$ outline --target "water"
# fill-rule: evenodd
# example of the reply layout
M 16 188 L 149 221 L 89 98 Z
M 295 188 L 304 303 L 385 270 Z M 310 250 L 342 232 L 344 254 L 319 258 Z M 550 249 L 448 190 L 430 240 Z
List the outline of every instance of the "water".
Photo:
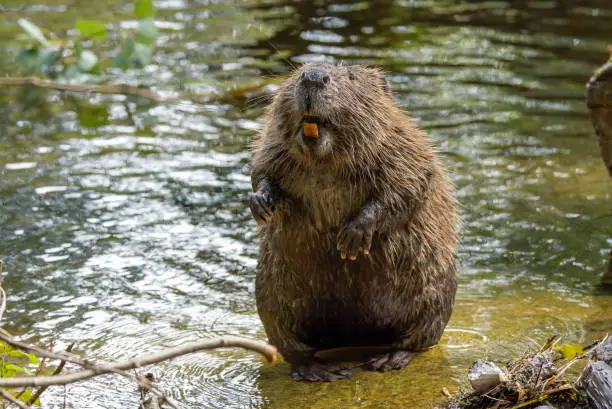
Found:
M 55 338 L 58 349 L 75 340 L 79 351 L 111 361 L 217 335 L 238 334 L 262 340 L 266 339 L 256 312 L 253 295 L 257 245 L 246 199 L 250 188 L 247 145 L 264 107 L 252 98 L 275 87 L 275 77 L 289 72 L 291 64 L 315 60 L 376 65 L 387 72 L 396 97 L 434 139 L 457 186 L 463 220 L 459 289 L 456 309 L 440 347 L 420 356 L 402 372 L 382 374 L 360 372 L 350 380 L 328 384 L 294 383 L 285 364 L 267 365 L 256 355 L 233 349 L 184 356 L 154 369 L 170 394 L 186 408 L 363 408 L 427 407 L 444 385 L 453 391 L 476 357 L 508 358 L 556 333 L 567 342 L 585 342 L 612 330 L 612 295 L 595 290 L 612 244 L 611 181 L 603 166 L 583 102 L 583 86 L 592 72 L 607 59 L 606 46 L 612 39 L 612 5 L 608 0 L 536 1 L 384 0 L 358 3 L 259 0 L 231 1 L 198 1 L 166 0 L 156 2 L 161 35 L 154 63 L 142 71 L 123 74 L 117 82 L 137 82 L 164 91 L 205 95 L 203 109 L 189 104 L 165 105 L 131 97 L 67 94 L 30 88 L 0 88 L 0 255 L 4 258 L 9 307 L 2 324 L 9 330 L 31 341 L 46 343 Z M 131 18 L 129 1 L 5 0 L 0 7 L 0 75 L 15 75 L 14 54 L 23 41 L 16 20 L 24 17 L 57 33 L 70 28 L 77 18 L 95 18 L 111 23 Z M 68 408 L 137 408 L 137 388 L 116 377 L 108 376 L 63 388 L 52 388 L 43 395 L 43 407 L 58 407 L 66 399 Z

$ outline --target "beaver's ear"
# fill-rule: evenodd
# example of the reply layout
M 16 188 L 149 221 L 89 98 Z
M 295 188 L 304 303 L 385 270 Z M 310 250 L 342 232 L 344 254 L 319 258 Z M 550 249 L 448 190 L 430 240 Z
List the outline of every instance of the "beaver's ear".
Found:
M 380 75 L 379 73 L 379 78 L 381 82 L 381 85 L 384 91 L 390 95 L 392 94 L 392 92 L 388 81 L 385 75 L 381 73 Z

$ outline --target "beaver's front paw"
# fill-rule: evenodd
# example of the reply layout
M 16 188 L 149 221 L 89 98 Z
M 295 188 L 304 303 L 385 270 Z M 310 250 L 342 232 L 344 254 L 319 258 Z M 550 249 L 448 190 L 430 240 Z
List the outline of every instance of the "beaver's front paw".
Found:
M 266 179 L 265 179 L 260 182 L 259 189 L 255 192 L 249 194 L 249 204 L 252 213 L 257 222 L 269 222 L 273 215 L 275 206 L 282 196 L 280 188 L 274 183 Z
M 253 216 L 257 222 L 267 222 L 271 219 L 273 214 L 274 204 L 270 200 L 269 196 L 264 193 L 257 191 L 249 194 L 249 203 L 251 211 Z
M 368 255 L 371 248 L 372 239 L 374 232 L 374 222 L 368 218 L 363 217 L 359 217 L 352 221 L 339 232 L 337 248 L 340 253 L 342 259 L 346 259 L 347 257 L 351 260 L 356 260 L 357 256 L 360 251 L 363 251 L 364 255 Z

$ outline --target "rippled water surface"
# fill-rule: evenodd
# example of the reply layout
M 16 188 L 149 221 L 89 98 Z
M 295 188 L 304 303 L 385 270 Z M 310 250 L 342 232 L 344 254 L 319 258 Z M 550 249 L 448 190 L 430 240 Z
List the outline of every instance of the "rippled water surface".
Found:
M 254 0 L 157 0 L 160 37 L 154 63 L 144 70 L 120 74 L 116 81 L 149 85 L 160 91 L 206 95 L 204 109 L 189 104 L 165 105 L 131 97 L 65 94 L 32 88 L 0 88 L 0 254 L 6 262 L 4 286 L 9 294 L 9 309 L 3 320 L 9 330 L 35 342 L 56 339 L 58 347 L 76 340 L 79 350 L 110 361 L 225 333 L 266 339 L 253 302 L 257 248 L 254 227 L 245 201 L 250 188 L 247 143 L 258 127 L 263 108 L 257 97 L 272 91 L 292 64 L 317 60 L 375 65 L 387 72 L 396 97 L 436 141 L 457 186 L 463 217 L 459 292 L 455 312 L 440 346 L 416 359 L 405 371 L 385 374 L 361 372 L 349 380 L 324 385 L 291 382 L 286 364 L 267 365 L 251 353 L 227 350 L 184 356 L 156 369 L 163 383 L 184 408 L 426 408 L 444 386 L 454 390 L 470 362 L 483 355 L 495 358 L 510 357 L 557 332 L 568 342 L 586 342 L 612 329 L 612 296 L 596 290 L 612 241 L 612 183 L 603 166 L 583 102 L 583 86 L 593 70 L 606 60 L 606 45 L 612 41 L 612 4 L 609 0 L 505 1 L 454 0 L 306 1 Z M 71 28 L 77 18 L 98 18 L 110 24 L 131 18 L 131 1 L 5 0 L 0 5 L 0 75 L 15 75 L 14 55 L 23 41 L 16 20 L 24 17 L 58 33 Z M 137 408 L 138 394 L 135 387 L 113 376 L 69 386 L 65 391 L 68 408 Z M 43 406 L 54 407 L 65 399 L 63 387 L 44 394 Z

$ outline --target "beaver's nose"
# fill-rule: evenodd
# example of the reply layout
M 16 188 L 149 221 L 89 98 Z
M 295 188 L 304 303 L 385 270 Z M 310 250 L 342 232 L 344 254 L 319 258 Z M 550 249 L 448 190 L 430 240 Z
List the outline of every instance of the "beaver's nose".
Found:
M 311 88 L 323 88 L 330 81 L 330 77 L 327 72 L 321 69 L 313 68 L 306 71 L 301 74 L 301 84 L 306 87 Z

